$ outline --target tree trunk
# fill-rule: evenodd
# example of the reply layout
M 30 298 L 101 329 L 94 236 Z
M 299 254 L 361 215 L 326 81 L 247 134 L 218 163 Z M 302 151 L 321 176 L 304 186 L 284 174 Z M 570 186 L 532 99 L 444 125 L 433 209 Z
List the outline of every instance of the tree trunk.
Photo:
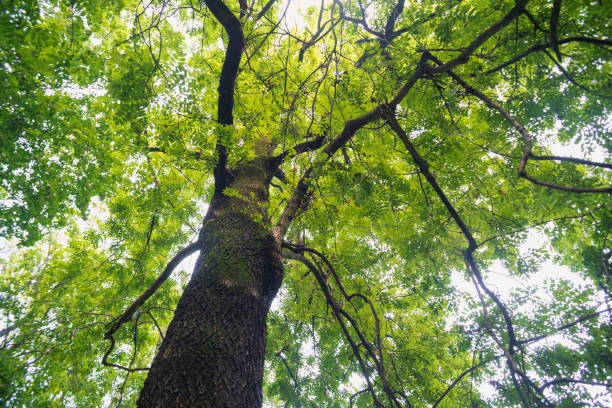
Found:
M 239 166 L 228 183 L 231 189 L 214 195 L 202 228 L 202 249 L 191 279 L 180 300 L 171 323 L 146 380 L 138 402 L 138 407 L 260 407 L 262 403 L 262 383 L 266 337 L 266 319 L 270 304 L 277 292 L 282 280 L 282 267 L 279 241 L 275 240 L 267 224 L 267 214 L 269 173 L 266 159 L 259 158 Z

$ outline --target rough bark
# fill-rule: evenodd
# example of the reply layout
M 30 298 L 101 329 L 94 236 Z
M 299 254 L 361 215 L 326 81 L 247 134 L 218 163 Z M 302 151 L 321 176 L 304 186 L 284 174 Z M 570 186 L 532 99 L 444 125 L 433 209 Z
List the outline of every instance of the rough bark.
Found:
M 138 407 L 260 407 L 262 403 L 262 383 L 266 337 L 266 319 L 270 304 L 277 292 L 282 280 L 282 267 L 279 241 L 274 238 L 267 223 L 268 184 L 270 171 L 267 159 L 260 158 L 241 165 L 233 173 L 229 192 L 216 194 L 213 198 L 203 224 L 201 253 L 191 279 L 180 300 L 164 340 L 153 363 L 138 402 Z

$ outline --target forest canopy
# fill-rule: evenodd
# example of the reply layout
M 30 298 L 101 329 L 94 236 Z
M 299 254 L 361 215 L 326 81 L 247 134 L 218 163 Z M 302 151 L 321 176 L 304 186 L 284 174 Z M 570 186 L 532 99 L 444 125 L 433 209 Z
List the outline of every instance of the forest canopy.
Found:
M 255 385 L 266 407 L 600 407 L 612 405 L 612 236 L 612 111 L 612 2 L 577 0 L 325 0 L 308 2 L 264 0 L 2 0 L 0 16 L 0 402 L 11 407 L 134 407 L 156 354 L 170 340 L 168 327 L 209 253 L 227 251 L 224 270 L 237 286 L 251 284 L 232 258 L 253 229 L 270 238 L 284 269 L 268 294 L 268 277 L 262 277 L 267 329 L 262 384 Z M 244 217 L 233 233 L 213 235 L 205 228 L 217 212 L 232 211 Z

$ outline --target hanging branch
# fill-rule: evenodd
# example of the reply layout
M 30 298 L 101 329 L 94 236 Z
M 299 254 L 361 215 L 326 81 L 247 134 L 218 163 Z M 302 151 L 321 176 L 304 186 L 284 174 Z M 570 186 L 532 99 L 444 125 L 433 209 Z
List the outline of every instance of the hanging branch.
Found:
M 283 256 L 288 259 L 292 259 L 297 260 L 305 265 L 314 275 L 322 290 L 326 301 L 331 307 L 335 317 L 338 322 L 347 341 L 351 347 L 360 367 L 361 371 L 364 376 L 374 403 L 378 407 L 385 407 L 379 401 L 373 388 L 368 369 L 359 351 L 359 348 L 352 337 L 342 317 L 341 309 L 333 297 L 323 275 L 319 269 L 299 251 L 296 247 L 285 244 L 282 245 L 290 251 L 283 251 Z
M 382 343 L 380 332 L 380 320 L 373 304 L 371 300 L 360 292 L 356 292 L 349 295 L 346 291 L 335 269 L 325 255 L 318 251 L 304 246 L 297 246 L 289 244 L 283 244 L 294 250 L 312 253 L 321 259 L 327 267 L 334 279 L 345 299 L 352 304 L 352 299 L 358 297 L 368 304 L 375 322 L 376 340 L 376 354 L 372 349 L 369 343 L 357 326 L 357 322 L 345 311 L 341 309 L 342 314 L 346 317 L 355 329 L 362 342 L 368 351 L 375 364 L 380 377 L 383 384 L 383 388 L 387 394 L 391 396 L 396 405 L 400 406 L 395 397 L 388 383 L 386 376 L 383 358 Z
M 488 322 L 487 331 L 505 354 L 512 375 L 517 374 L 526 385 L 528 390 L 540 394 L 542 398 L 547 399 L 540 393 L 538 388 L 519 367 L 515 359 L 516 352 L 515 348 L 518 344 L 515 334 L 514 325 L 507 308 L 499 298 L 485 283 L 473 257 L 474 253 L 478 246 L 472 234 L 444 193 L 431 172 L 427 163 L 418 153 L 405 132 L 395 117 L 394 109 L 388 106 L 385 110 L 385 118 L 392 129 L 402 141 L 411 155 L 413 160 L 437 194 L 468 241 L 468 247 L 463 253 L 467 269 L 474 282 L 482 304 L 487 322 L 488 316 L 486 305 L 480 293 L 480 288 L 493 300 L 503 317 L 506 327 L 506 331 L 509 339 L 508 347 L 496 336 Z M 528 406 L 527 399 L 519 384 L 515 385 L 525 406 Z
M 303 253 L 307 252 L 313 254 L 323 261 L 339 288 L 343 296 L 351 305 L 354 298 L 360 298 L 370 307 L 375 324 L 376 338 L 375 342 L 376 348 L 376 352 L 372 347 L 370 343 L 366 338 L 355 319 L 334 300 L 338 313 L 348 320 L 365 348 L 371 360 L 374 362 L 375 368 L 381 380 L 383 390 L 392 405 L 399 407 L 403 406 L 397 399 L 396 394 L 403 395 L 409 408 L 411 405 L 404 393 L 392 390 L 388 382 L 385 369 L 382 342 L 380 332 L 380 320 L 372 302 L 368 297 L 359 292 L 356 292 L 349 295 L 346 291 L 334 267 L 324 254 L 314 249 L 299 245 L 283 242 L 283 248 L 286 248 L 295 253 L 301 254 L 304 259 Z M 331 297 L 331 292 L 327 283 L 327 279 L 323 278 L 322 279 Z M 322 277 L 323 273 L 320 269 L 317 269 Z M 302 260 L 294 257 L 292 259 Z
M 293 373 L 290 368 L 286 359 L 282 354 L 284 349 L 281 349 L 280 351 L 276 353 L 276 357 L 280 358 L 284 365 L 286 369 L 294 384 L 294 392 L 298 395 L 300 394 L 299 389 L 299 385 L 298 378 Z

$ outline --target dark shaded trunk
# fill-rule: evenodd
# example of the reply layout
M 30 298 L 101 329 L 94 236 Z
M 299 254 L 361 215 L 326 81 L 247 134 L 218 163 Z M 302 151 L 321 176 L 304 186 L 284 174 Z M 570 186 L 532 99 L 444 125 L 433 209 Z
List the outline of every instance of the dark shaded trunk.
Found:
M 192 277 L 180 300 L 164 340 L 153 363 L 139 398 L 138 407 L 260 407 L 262 403 L 262 383 L 266 336 L 266 319 L 270 304 L 277 292 L 282 279 L 282 268 L 279 241 L 274 239 L 267 222 L 266 210 L 268 201 L 267 186 L 269 179 L 266 159 L 261 158 L 241 165 L 233 174 L 229 184 L 231 191 L 214 195 L 202 229 L 202 249 Z

